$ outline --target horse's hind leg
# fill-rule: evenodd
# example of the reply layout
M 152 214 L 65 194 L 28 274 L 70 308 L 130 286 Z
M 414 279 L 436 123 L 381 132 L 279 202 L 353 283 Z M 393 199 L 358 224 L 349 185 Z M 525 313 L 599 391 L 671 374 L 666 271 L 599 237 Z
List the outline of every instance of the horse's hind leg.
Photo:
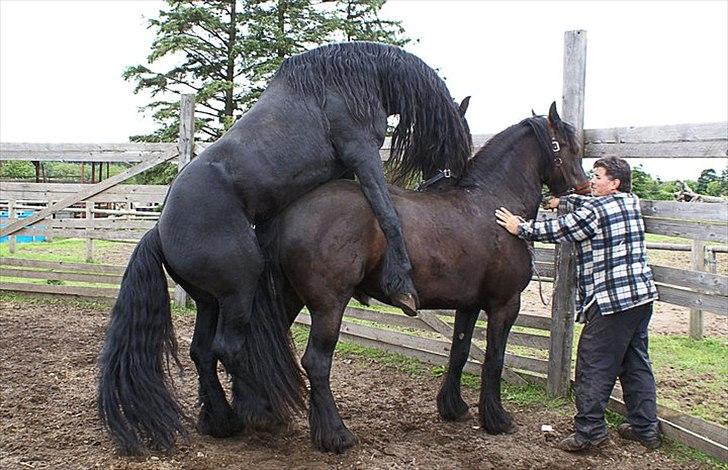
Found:
M 210 295 L 193 295 L 197 305 L 197 315 L 194 333 L 190 350 L 190 355 L 196 366 L 199 379 L 199 397 L 200 409 L 197 428 L 201 434 L 206 434 L 216 437 L 229 437 L 242 429 L 234 412 L 228 403 L 217 374 L 217 368 L 218 360 L 212 352 L 212 345 L 216 330 L 218 318 L 218 311 L 217 302 Z
M 188 294 L 194 299 L 197 309 L 196 321 L 190 349 L 190 356 L 196 367 L 198 375 L 198 397 L 200 409 L 197 426 L 198 432 L 216 437 L 228 437 L 239 431 L 241 427 L 237 422 L 237 418 L 228 402 L 218 376 L 217 371 L 218 359 L 213 352 L 212 346 L 217 326 L 219 311 L 215 298 L 206 292 L 195 287 L 183 279 L 167 265 L 167 271 L 176 283 L 181 285 Z
M 476 308 L 469 310 L 456 310 L 451 350 L 449 361 L 448 370 L 444 377 L 440 390 L 437 396 L 437 405 L 439 414 L 445 421 L 453 421 L 462 419 L 468 416 L 468 406 L 462 398 L 461 393 L 461 382 L 462 372 L 468 358 L 474 329 L 480 309 Z
M 250 343 L 259 340 L 253 337 L 259 330 L 253 331 L 251 322 L 259 320 L 252 319 L 248 322 L 242 320 L 243 315 L 247 317 L 247 312 L 254 316 L 265 315 L 269 312 L 253 312 L 256 287 L 262 270 L 257 269 L 258 262 L 251 265 L 247 263 L 243 269 L 251 274 L 246 282 L 240 283 L 237 290 L 220 294 L 218 298 L 220 314 L 213 346 L 215 352 L 220 358 L 231 377 L 233 394 L 233 406 L 239 422 L 239 426 L 249 431 L 254 429 L 272 431 L 281 427 L 284 423 L 272 414 L 269 401 L 260 385 L 261 374 L 275 375 L 279 371 L 265 366 L 265 357 L 251 357 Z
M 510 330 L 516 319 L 520 308 L 520 294 L 517 294 L 502 305 L 491 305 L 486 311 L 488 315 L 487 330 L 487 342 L 485 362 L 482 369 L 481 390 L 479 404 L 479 414 L 481 426 L 490 434 L 514 433 L 517 429 L 510 415 L 504 410 L 501 400 L 501 380 L 504 362 L 506 344 Z
M 226 429 L 234 431 L 244 426 L 251 416 L 263 415 L 268 403 L 257 385 L 258 381 L 250 366 L 253 359 L 248 357 L 254 297 L 263 271 L 264 261 L 255 233 L 248 223 L 243 213 L 235 213 L 233 203 L 224 208 L 206 200 L 204 204 L 188 204 L 183 206 L 189 215 L 185 232 L 172 219 L 165 227 L 168 237 L 165 254 L 172 270 L 188 283 L 214 299 L 202 303 L 205 315 L 198 319 L 196 330 L 202 367 L 200 383 L 208 397 L 220 397 L 209 370 L 212 360 L 220 360 L 232 379 L 233 401 L 237 424 L 230 426 L 228 410 L 218 406 L 209 410 L 215 415 L 208 420 L 203 409 L 202 431 L 209 430 L 217 435 L 227 434 Z M 196 214 L 203 205 L 208 211 L 203 214 Z M 172 204 L 187 202 L 178 198 Z M 266 373 L 275 374 L 276 370 L 267 370 Z M 216 312 L 213 316 L 213 301 Z
M 234 408 L 243 427 L 249 430 L 276 432 L 285 428 L 297 412 L 304 407 L 304 379 L 292 346 L 289 333 L 289 316 L 296 316 L 292 312 L 297 307 L 300 311 L 300 301 L 294 298 L 284 297 L 284 302 L 279 302 L 281 294 L 271 287 L 267 278 L 263 273 L 265 262 L 256 238 L 251 234 L 250 238 L 246 238 L 245 264 L 228 263 L 243 281 L 233 285 L 234 289 L 227 289 L 216 296 L 220 307 L 220 317 L 215 338 L 214 347 L 221 355 L 223 363 L 232 376 Z
M 310 393 L 309 423 L 312 443 L 318 450 L 340 453 L 356 444 L 357 440 L 344 424 L 338 412 L 330 387 L 330 372 L 334 350 L 338 339 L 341 320 L 348 298 L 334 302 L 329 305 L 315 308 L 309 305 L 311 313 L 311 326 L 307 348 L 302 359 L 302 364 L 308 376 L 311 388 Z

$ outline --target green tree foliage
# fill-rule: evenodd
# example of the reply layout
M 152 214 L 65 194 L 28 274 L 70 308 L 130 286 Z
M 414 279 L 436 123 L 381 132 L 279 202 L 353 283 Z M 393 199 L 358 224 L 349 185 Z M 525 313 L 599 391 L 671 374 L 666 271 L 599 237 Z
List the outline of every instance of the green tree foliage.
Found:
M 632 167 L 632 191 L 642 199 L 647 199 L 651 200 L 662 199 L 660 190 L 661 184 L 658 180 L 653 179 L 650 175 L 643 170 L 641 166 Z M 672 199 L 672 194 L 670 197 L 664 199 Z
M 0 177 L 6 180 L 13 180 L 30 179 L 35 178 L 35 168 L 31 161 L 4 161 L 0 163 Z
M 705 176 L 702 181 L 706 182 L 704 190 L 702 194 L 713 196 L 728 196 L 728 165 L 721 173 L 720 175 L 717 175 L 714 170 L 710 170 L 712 173 L 705 170 L 701 173 L 701 177 Z M 699 178 L 697 185 L 698 187 L 700 185 L 701 181 Z
M 719 183 L 719 178 L 714 169 L 704 169 L 701 173 L 697 181 L 696 187 L 694 189 L 697 193 L 702 194 L 707 194 L 708 186 L 712 183 Z
M 649 200 L 674 200 L 674 194 L 678 189 L 676 182 L 662 182 L 659 178 L 655 179 L 650 175 L 644 171 L 642 167 L 639 165 L 632 168 L 632 191 L 642 199 Z
M 663 182 L 658 178 L 654 178 L 643 170 L 641 166 L 637 166 L 632 169 L 632 182 L 633 192 L 638 195 L 641 199 L 652 200 L 673 200 L 676 192 L 680 191 L 680 188 L 676 181 Z M 688 180 L 684 181 L 694 191 L 699 194 L 714 196 L 728 196 L 728 166 L 719 176 L 714 169 L 707 169 L 702 171 L 700 176 L 697 181 Z
M 379 12 L 387 0 L 344 0 L 336 2 L 336 7 L 339 24 L 338 31 L 344 36 L 340 39 L 348 41 L 355 40 L 374 41 L 403 46 L 411 41 L 404 36 L 404 29 L 399 21 L 393 21 L 379 18 Z
M 269 79 L 285 58 L 331 41 L 356 39 L 373 40 L 401 45 L 406 43 L 400 23 L 378 18 L 384 0 L 338 0 L 332 1 L 296 0 L 218 0 L 203 2 L 191 0 L 167 0 L 167 8 L 159 12 L 159 17 L 149 20 L 149 27 L 157 32 L 146 65 L 129 66 L 123 73 L 124 80 L 136 82 L 135 92 L 148 92 L 154 99 L 140 110 L 150 113 L 159 126 L 155 133 L 131 137 L 133 141 L 162 142 L 176 141 L 178 131 L 179 93 L 194 93 L 196 97 L 196 122 L 197 140 L 214 141 L 244 112 L 257 100 Z M 164 71 L 152 70 L 164 68 L 162 63 L 176 64 Z

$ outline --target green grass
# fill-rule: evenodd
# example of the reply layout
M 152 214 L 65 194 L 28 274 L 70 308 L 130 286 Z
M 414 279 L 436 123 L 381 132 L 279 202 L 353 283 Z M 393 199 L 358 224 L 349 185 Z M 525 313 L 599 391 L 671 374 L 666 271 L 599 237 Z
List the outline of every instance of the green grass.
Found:
M 728 394 L 728 345 L 725 338 L 705 338 L 699 341 L 683 336 L 651 335 L 649 349 L 657 382 L 658 403 L 722 425 L 728 425 L 728 408 L 724 400 Z
M 684 238 L 646 233 L 645 238 L 647 242 L 656 243 L 686 244 L 690 244 L 690 240 Z
M 51 241 L 28 243 L 17 243 L 15 253 L 10 253 L 7 242 L 0 244 L 0 256 L 23 259 L 31 259 L 45 261 L 62 261 L 78 263 L 84 263 L 86 255 L 86 245 L 85 240 L 79 239 L 55 239 Z M 94 240 L 94 249 L 95 253 L 100 253 L 113 247 L 117 243 L 104 240 Z
M 658 404 L 722 425 L 728 425 L 728 408 L 725 404 L 725 398 L 728 394 L 728 339 L 708 337 L 698 341 L 682 335 L 665 335 L 651 334 L 649 338 L 649 352 L 657 385 Z M 579 324 L 575 326 L 572 359 L 576 360 L 578 340 L 583 326 Z
M 339 357 L 369 360 L 392 367 L 399 371 L 414 377 L 430 377 L 439 378 L 445 373 L 445 367 L 428 365 L 417 360 L 403 355 L 385 352 L 381 350 L 362 346 L 353 343 L 340 340 L 337 344 L 336 353 Z M 502 399 L 522 407 L 537 406 L 543 406 L 549 409 L 558 409 L 570 403 L 565 399 L 549 397 L 543 388 L 535 385 L 516 386 L 503 381 L 502 388 Z M 292 329 L 292 334 L 296 348 L 304 351 L 308 337 L 308 327 L 295 325 Z M 474 374 L 464 373 L 462 380 L 463 386 L 478 391 L 480 387 L 480 377 Z
M 60 296 L 45 294 L 27 294 L 4 291 L 0 291 L 0 301 L 19 303 L 23 303 L 29 305 L 62 305 L 77 308 L 93 309 L 103 311 L 108 311 L 113 307 L 114 299 L 100 298 L 88 298 L 73 296 Z M 172 314 L 176 316 L 192 316 L 196 315 L 196 310 L 191 307 L 182 307 L 172 304 L 171 307 Z
M 684 463 L 688 465 L 693 464 L 696 462 L 703 464 L 705 467 L 718 470 L 728 470 L 728 462 L 723 462 L 702 452 L 673 440 L 665 439 L 660 450 L 678 462 Z
M 38 294 L 28 294 L 0 291 L 0 301 L 4 301 L 18 303 L 23 303 L 29 305 L 61 305 L 87 309 L 104 310 L 109 309 L 113 304 L 113 299 L 94 299 L 71 296 L 58 296 Z

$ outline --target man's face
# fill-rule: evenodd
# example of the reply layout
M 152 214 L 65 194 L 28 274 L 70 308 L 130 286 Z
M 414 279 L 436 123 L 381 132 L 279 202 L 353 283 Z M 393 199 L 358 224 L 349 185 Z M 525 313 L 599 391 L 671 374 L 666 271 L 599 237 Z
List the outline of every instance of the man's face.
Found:
M 596 167 L 594 170 L 593 175 L 590 181 L 591 185 L 592 195 L 597 197 L 610 195 L 616 193 L 620 184 L 620 179 L 611 179 L 606 173 L 606 169 L 602 167 Z

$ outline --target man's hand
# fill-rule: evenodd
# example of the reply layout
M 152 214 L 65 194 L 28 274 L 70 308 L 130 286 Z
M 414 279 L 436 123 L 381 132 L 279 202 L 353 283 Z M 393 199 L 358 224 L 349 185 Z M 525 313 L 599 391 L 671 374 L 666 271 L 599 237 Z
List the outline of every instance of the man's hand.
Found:
M 518 224 L 525 221 L 520 217 L 516 216 L 507 209 L 503 207 L 495 210 L 496 222 L 503 227 L 510 233 L 513 235 L 517 235 L 518 231 Z
M 552 196 L 549 196 L 547 200 L 546 198 L 542 203 L 542 208 L 547 209 L 557 209 L 559 206 L 560 202 L 560 198 Z

